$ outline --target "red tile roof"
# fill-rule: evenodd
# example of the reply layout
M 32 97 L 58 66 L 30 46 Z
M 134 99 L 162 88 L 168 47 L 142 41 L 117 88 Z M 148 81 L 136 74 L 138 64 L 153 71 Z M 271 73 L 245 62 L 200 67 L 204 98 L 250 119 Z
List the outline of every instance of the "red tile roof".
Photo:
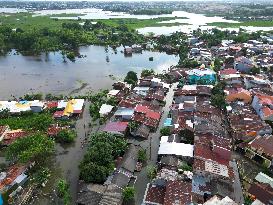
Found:
M 166 189 L 166 193 L 164 199 L 164 205 L 169 205 L 178 204 L 183 205 L 187 204 L 191 202 L 191 194 L 192 186 L 191 182 L 187 182 L 181 181 L 175 180 L 177 181 L 168 181 L 167 184 Z
M 257 184 L 253 184 L 248 191 L 248 192 L 263 203 L 266 204 L 271 204 L 270 201 L 272 202 L 273 200 L 273 188 L 269 185 L 265 184 L 261 184 L 255 183 Z
M 21 174 L 26 170 L 26 166 L 24 165 L 14 165 L 12 166 L 8 169 L 6 177 L 2 180 L 0 182 L 0 190 L 4 188 L 5 186 L 9 185 Z
M 2 142 L 3 145 L 9 145 L 13 143 L 16 139 L 20 138 L 25 137 L 27 136 L 27 132 L 26 132 L 22 130 L 14 130 L 6 133 Z
M 267 135 L 263 136 L 259 136 L 257 137 L 252 141 L 248 144 L 248 148 L 249 147 L 254 150 L 261 154 L 265 154 L 265 155 L 273 158 L 273 136 L 271 135 Z
M 160 120 L 161 115 L 160 114 L 160 113 L 152 111 L 148 111 L 146 114 L 146 117 L 148 118 L 157 119 L 155 120 Z
M 135 112 L 143 113 L 147 113 L 149 110 L 148 106 L 138 105 L 135 107 Z
M 46 104 L 47 108 L 50 108 L 48 109 L 52 108 L 56 108 L 58 106 L 58 102 L 56 101 L 57 102 L 53 101 L 48 102 Z
M 227 68 L 229 69 L 220 70 L 219 73 L 221 75 L 225 75 L 236 74 L 238 71 L 237 70 L 232 68 Z
M 59 118 L 63 116 L 64 111 L 56 111 L 53 115 L 54 118 Z
M 147 203 L 152 203 L 163 204 L 164 202 L 165 191 L 165 187 L 156 186 L 156 185 L 149 184 L 149 185 L 146 196 L 145 201 Z
M 111 122 L 107 123 L 103 130 L 103 131 L 110 132 L 122 132 L 126 131 L 126 130 L 128 126 L 128 122 Z

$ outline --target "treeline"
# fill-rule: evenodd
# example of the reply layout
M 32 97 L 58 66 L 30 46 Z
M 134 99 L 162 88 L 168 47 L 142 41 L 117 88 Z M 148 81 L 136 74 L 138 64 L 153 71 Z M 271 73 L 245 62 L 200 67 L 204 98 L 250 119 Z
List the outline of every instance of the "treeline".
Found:
M 90 20 L 86 20 L 83 26 L 76 22 L 61 23 L 63 24 L 59 27 L 55 28 L 45 27 L 41 28 L 31 27 L 24 30 L 20 28 L 14 29 L 11 26 L 5 25 L 0 26 L 0 54 L 5 54 L 12 49 L 14 49 L 23 54 L 40 54 L 41 52 L 60 51 L 64 51 L 63 54 L 67 54 L 71 52 L 75 52 L 81 45 L 120 45 L 128 45 L 143 42 L 144 38 L 143 36 L 138 34 L 135 30 L 130 30 L 124 25 L 115 26 L 107 25 L 101 22 L 93 25 Z

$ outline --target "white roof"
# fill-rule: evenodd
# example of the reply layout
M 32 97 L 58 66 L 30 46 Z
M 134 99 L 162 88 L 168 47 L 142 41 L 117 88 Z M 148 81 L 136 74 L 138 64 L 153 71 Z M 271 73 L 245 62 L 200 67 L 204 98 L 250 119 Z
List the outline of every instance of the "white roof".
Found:
M 237 203 L 236 203 L 231 199 L 227 196 L 225 198 L 221 199 L 220 199 L 216 196 L 213 197 L 203 204 L 204 205 L 237 205 Z
M 161 142 L 158 153 L 160 155 L 171 155 L 184 156 L 193 157 L 193 154 L 194 146 L 189 144 L 179 143 L 173 143 L 163 142 L 162 144 Z
M 108 94 L 109 95 L 115 96 L 121 91 L 119 90 L 110 90 Z
M 261 200 L 256 199 L 251 205 L 266 205 L 260 201 Z
M 216 74 L 215 71 L 214 71 L 210 69 L 191 69 L 193 70 L 189 70 L 185 72 L 189 75 L 192 75 L 203 76 L 206 75 L 214 75 Z
M 26 175 L 23 173 L 17 177 L 14 181 L 18 184 L 22 182 L 23 180 L 27 178 L 27 175 Z
M 109 105 L 105 104 L 103 104 L 100 108 L 99 114 L 100 112 L 101 115 L 105 115 L 111 112 L 114 106 Z
M 137 91 L 147 91 L 151 88 L 149 87 L 136 87 L 132 90 Z
M 197 85 L 184 85 L 182 89 L 183 90 L 197 90 Z
M 169 136 L 162 136 L 161 139 L 160 143 L 167 143 L 168 141 Z
M 228 170 L 227 166 L 220 164 L 217 163 L 212 161 L 205 161 L 205 170 L 211 173 L 217 174 L 223 176 L 227 177 L 229 176 L 228 171 Z
M 15 113 L 20 112 L 29 111 L 31 110 L 30 106 L 39 106 L 43 107 L 44 103 L 38 100 L 33 100 L 35 101 L 18 101 L 20 102 L 14 101 L 0 101 L 0 111 L 2 110 L 9 109 L 10 112 Z
M 73 108 L 73 110 L 82 110 L 84 103 L 84 99 L 72 99 L 74 103 L 72 104 Z M 57 108 L 59 109 L 66 108 L 68 102 L 63 100 L 59 100 L 61 101 L 58 101 L 58 106 Z
M 257 180 L 259 182 L 269 184 L 273 189 L 273 178 L 272 178 L 265 174 L 261 172 L 259 173 L 258 174 L 255 178 L 255 180 Z

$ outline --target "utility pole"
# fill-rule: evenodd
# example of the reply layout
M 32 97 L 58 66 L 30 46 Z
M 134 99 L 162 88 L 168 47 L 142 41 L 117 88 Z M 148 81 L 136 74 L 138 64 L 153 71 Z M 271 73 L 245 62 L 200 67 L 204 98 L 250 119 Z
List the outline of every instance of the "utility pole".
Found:
M 151 159 L 151 151 L 152 153 L 151 148 L 151 144 L 152 136 L 150 134 L 150 143 L 149 141 L 150 147 L 150 161 Z

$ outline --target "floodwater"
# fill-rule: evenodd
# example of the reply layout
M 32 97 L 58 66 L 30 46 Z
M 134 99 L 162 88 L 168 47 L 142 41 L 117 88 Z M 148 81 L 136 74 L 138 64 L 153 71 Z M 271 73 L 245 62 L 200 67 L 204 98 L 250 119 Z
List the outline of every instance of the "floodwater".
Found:
M 147 51 L 143 51 L 142 54 L 134 54 L 130 57 L 125 57 L 122 52 L 123 48 L 119 47 L 115 53 L 113 49 L 100 46 L 88 46 L 79 48 L 79 53 L 86 57 L 76 59 L 75 63 L 68 61 L 64 63 L 61 53 L 57 52 L 52 52 L 47 55 L 43 54 L 39 56 L 28 56 L 16 55 L 14 51 L 6 56 L 0 56 L 0 97 L 3 99 L 8 99 L 12 96 L 20 97 L 27 93 L 35 93 L 40 92 L 44 93 L 63 94 L 68 95 L 79 88 L 84 84 L 88 85 L 80 92 L 83 93 L 90 90 L 95 90 L 110 88 L 114 80 L 123 79 L 127 72 L 131 70 L 140 73 L 142 69 L 153 69 L 159 72 L 167 69 L 172 65 L 176 65 L 179 59 L 178 56 L 170 55 L 163 53 Z M 153 61 L 149 61 L 149 57 L 153 57 Z

